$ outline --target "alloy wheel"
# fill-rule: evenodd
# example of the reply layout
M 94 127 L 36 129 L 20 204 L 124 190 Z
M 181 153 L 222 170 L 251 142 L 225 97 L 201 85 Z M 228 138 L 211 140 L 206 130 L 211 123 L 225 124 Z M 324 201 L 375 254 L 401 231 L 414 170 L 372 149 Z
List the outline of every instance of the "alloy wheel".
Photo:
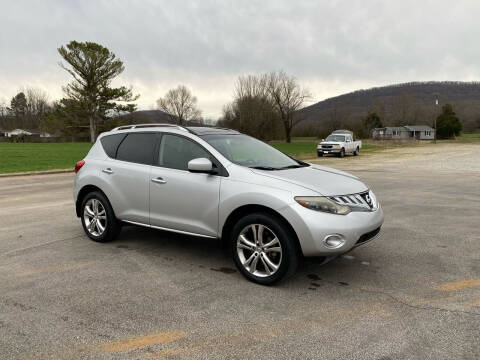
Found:
M 241 231 L 237 239 L 237 251 L 238 257 L 243 267 L 250 273 L 259 277 L 267 277 L 276 273 L 280 267 L 282 260 L 282 248 L 279 240 L 273 231 L 265 225 L 259 224 L 250 224 Z
M 106 211 L 104 206 L 97 198 L 92 198 L 87 201 L 84 208 L 84 220 L 85 226 L 88 232 L 92 235 L 97 237 L 102 235 L 106 229 L 107 223 Z

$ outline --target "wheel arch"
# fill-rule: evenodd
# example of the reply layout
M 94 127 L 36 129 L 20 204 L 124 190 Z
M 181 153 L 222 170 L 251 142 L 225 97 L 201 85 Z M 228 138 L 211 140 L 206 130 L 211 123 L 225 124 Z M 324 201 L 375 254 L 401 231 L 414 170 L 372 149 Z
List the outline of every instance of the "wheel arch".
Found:
M 79 192 L 77 196 L 76 205 L 76 213 L 77 217 L 81 217 L 81 205 L 84 197 L 88 194 L 95 191 L 101 192 L 105 197 L 108 201 L 109 201 L 107 196 L 104 191 L 97 186 L 89 184 L 82 187 Z
M 286 218 L 272 208 L 263 205 L 253 204 L 248 204 L 240 206 L 232 211 L 228 216 L 225 221 L 223 225 L 221 233 L 221 238 L 222 244 L 225 248 L 228 244 L 228 238 L 229 234 L 236 222 L 244 216 L 253 213 L 259 212 L 266 213 L 276 218 L 286 225 L 292 234 L 297 247 L 298 254 L 302 255 L 302 250 L 300 242 L 297 233 L 293 227 Z

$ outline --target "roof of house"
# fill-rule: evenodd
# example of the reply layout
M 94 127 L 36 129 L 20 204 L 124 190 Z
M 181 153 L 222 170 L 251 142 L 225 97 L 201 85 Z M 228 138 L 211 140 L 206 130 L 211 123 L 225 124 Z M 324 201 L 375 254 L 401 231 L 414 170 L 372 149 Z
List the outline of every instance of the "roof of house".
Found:
M 427 125 L 408 125 L 404 127 L 410 131 L 432 131 L 435 130 L 431 127 Z
M 381 128 L 376 128 L 373 130 L 384 130 L 401 131 L 408 131 L 408 130 L 404 128 L 406 127 L 385 127 Z
M 36 130 L 28 129 L 22 129 L 16 128 L 18 129 L 11 130 L 7 130 L 4 132 L 13 133 L 25 133 L 36 134 L 40 134 L 40 131 Z

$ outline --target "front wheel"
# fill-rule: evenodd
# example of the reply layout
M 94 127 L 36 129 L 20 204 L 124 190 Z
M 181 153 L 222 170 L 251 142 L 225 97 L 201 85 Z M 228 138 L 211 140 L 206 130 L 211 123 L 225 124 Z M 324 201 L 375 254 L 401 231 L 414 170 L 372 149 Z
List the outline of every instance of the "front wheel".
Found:
M 360 151 L 359 147 L 357 147 L 353 154 L 355 155 L 353 156 L 358 156 Z
M 248 279 L 254 282 L 265 285 L 269 285 L 281 280 L 293 274 L 298 264 L 298 252 L 294 236 L 284 222 L 272 215 L 265 213 L 257 213 L 246 216 L 238 221 L 232 229 L 231 238 L 230 237 L 233 259 L 238 270 Z
M 89 238 L 97 242 L 108 242 L 114 240 L 117 236 L 121 229 L 121 222 L 116 218 L 112 208 L 108 200 L 103 193 L 96 191 L 90 193 L 85 196 L 82 202 L 82 209 L 81 218 L 83 229 Z
M 343 158 L 345 155 L 345 149 L 342 148 L 339 154 L 337 155 L 341 158 Z

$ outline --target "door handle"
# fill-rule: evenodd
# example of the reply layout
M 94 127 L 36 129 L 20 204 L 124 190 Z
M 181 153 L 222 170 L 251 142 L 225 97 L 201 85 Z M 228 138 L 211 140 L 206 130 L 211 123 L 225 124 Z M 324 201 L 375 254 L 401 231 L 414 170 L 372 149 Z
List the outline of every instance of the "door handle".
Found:
M 113 170 L 110 168 L 105 168 L 107 169 L 103 169 L 102 172 L 109 174 L 113 174 Z
M 151 181 L 159 184 L 165 184 L 168 182 L 166 181 L 161 177 L 156 177 L 158 178 L 152 178 Z

